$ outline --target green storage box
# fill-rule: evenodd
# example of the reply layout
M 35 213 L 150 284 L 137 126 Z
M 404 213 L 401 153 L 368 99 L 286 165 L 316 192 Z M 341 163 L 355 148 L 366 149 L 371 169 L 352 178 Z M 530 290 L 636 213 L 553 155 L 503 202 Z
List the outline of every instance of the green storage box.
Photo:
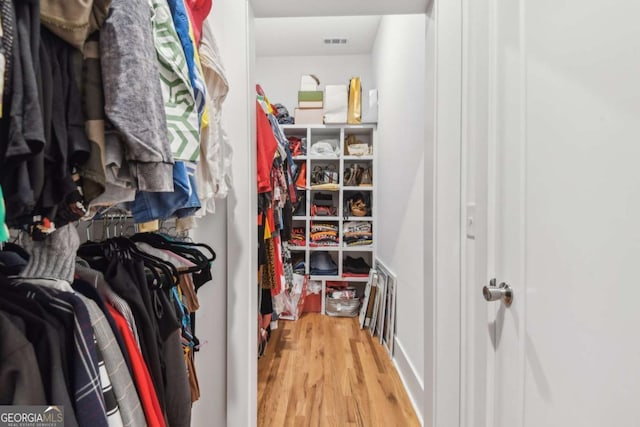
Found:
M 323 101 L 323 91 L 299 91 L 298 94 L 298 101 L 301 102 L 314 102 Z

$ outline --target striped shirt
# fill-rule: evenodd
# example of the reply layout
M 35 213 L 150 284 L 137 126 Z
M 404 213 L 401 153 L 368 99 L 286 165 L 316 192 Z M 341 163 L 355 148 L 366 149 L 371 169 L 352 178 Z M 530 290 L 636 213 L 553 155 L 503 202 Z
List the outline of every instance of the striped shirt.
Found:
M 135 319 L 128 303 L 111 289 L 106 281 L 105 281 L 103 273 L 85 266 L 81 264 L 77 263 L 75 267 L 76 273 L 80 278 L 96 287 L 98 291 L 126 320 L 138 346 L 140 349 L 140 342 Z
M 121 351 L 109 324 L 103 313 L 95 302 L 84 296 L 78 295 L 86 305 L 90 316 L 95 336 L 99 359 L 99 364 L 109 424 L 110 426 L 141 427 L 147 425 L 137 392 Z
M 13 283 L 12 286 L 15 291 L 33 299 L 55 316 L 73 325 L 73 353 L 68 355 L 71 359 L 73 396 L 74 395 L 76 418 L 81 426 L 102 427 L 110 427 L 107 418 L 107 411 L 100 378 L 98 351 L 94 339 L 93 330 L 88 312 L 82 301 L 76 295 L 41 286 L 24 283 Z
M 101 386 L 105 402 L 105 410 L 109 427 L 124 427 L 123 419 L 120 413 L 117 400 L 107 371 L 102 353 L 97 345 L 97 340 L 93 339 L 96 346 L 96 350 L 98 358 L 98 364 Z

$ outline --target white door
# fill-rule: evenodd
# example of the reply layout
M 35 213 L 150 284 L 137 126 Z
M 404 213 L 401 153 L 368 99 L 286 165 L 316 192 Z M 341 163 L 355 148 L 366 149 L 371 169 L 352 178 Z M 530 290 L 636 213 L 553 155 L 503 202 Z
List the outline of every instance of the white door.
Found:
M 466 302 L 468 334 L 464 339 L 475 360 L 467 358 L 463 394 L 464 425 L 506 427 L 567 427 L 640 426 L 640 2 L 633 0 L 606 2 L 591 0 L 495 0 L 487 2 L 467 2 L 466 84 L 465 89 L 469 177 L 466 201 L 477 205 L 467 213 L 476 218 L 475 240 L 467 240 L 467 297 Z M 483 302 L 480 288 L 493 278 L 512 287 L 515 299 L 509 309 L 501 302 Z M 485 57 L 478 59 L 474 46 L 487 51 Z

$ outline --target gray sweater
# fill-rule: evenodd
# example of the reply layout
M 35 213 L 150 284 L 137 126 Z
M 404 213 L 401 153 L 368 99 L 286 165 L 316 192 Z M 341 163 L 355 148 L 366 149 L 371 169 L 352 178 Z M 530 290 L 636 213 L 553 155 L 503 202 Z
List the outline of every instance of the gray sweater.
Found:
M 105 114 L 118 131 L 122 134 L 126 159 L 139 191 L 173 191 L 172 167 L 173 161 L 168 135 L 165 111 L 159 77 L 158 62 L 154 46 L 150 4 L 145 0 L 112 0 L 111 11 L 102 28 L 100 38 L 101 65 L 105 100 Z

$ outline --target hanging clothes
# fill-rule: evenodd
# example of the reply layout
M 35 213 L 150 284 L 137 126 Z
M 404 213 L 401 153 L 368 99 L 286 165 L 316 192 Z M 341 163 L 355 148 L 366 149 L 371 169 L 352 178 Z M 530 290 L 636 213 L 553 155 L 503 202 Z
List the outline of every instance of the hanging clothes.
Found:
M 142 191 L 173 191 L 172 169 L 173 161 L 167 128 L 167 122 L 161 85 L 158 77 L 158 62 L 153 40 L 153 30 L 150 18 L 151 12 L 147 1 L 139 0 L 132 1 L 112 0 L 110 13 L 101 30 L 100 43 L 102 74 L 105 98 L 105 115 L 119 132 L 122 140 L 112 145 L 107 144 L 106 149 L 119 151 L 114 145 L 122 144 L 127 149 L 122 151 L 121 167 L 127 165 L 136 187 Z
M 148 425 L 161 427 L 165 426 L 164 417 L 158 401 L 150 375 L 138 345 L 130 329 L 127 321 L 113 306 L 108 305 L 109 311 L 116 323 L 118 330 L 122 336 L 130 356 L 133 367 L 133 373 L 137 388 Z
M 222 122 L 222 107 L 229 90 L 229 84 L 216 41 L 214 35 L 211 20 L 205 20 L 202 31 L 202 37 L 199 50 L 207 91 L 207 105 L 209 113 L 209 126 L 203 129 L 200 148 L 200 160 L 197 166 L 198 188 L 198 194 L 203 204 L 203 208 L 198 215 L 203 215 L 208 212 L 215 213 L 215 198 L 221 199 L 227 196 L 231 183 L 231 177 L 230 173 L 232 150 Z
M 208 124 L 208 114 L 206 110 L 206 86 L 203 79 L 200 61 L 194 41 L 192 33 L 191 23 L 183 0 L 168 0 L 176 31 L 182 45 L 186 58 L 188 71 L 193 89 L 201 127 L 206 127 Z M 195 151 L 186 154 L 193 161 L 197 160 L 200 151 Z
M 10 386 L 0 388 L 0 405 L 31 405 L 35 404 L 42 405 L 46 404 L 45 394 L 33 347 L 20 330 L 7 316 L 0 312 L 0 339 L 3 345 L 0 351 L 0 384 L 10 384 Z
M 199 342 L 194 333 L 193 315 L 200 307 L 196 291 L 210 272 L 215 253 L 206 245 L 181 241 L 147 233 L 132 236 L 137 242 L 118 236 L 103 242 L 90 242 L 80 245 L 76 228 L 68 225 L 55 230 L 45 241 L 34 241 L 24 232 L 20 239 L 28 259 L 18 265 L 18 277 L 9 279 L 0 272 L 0 315 L 8 317 L 19 333 L 14 340 L 7 339 L 12 348 L 24 348 L 26 357 L 21 361 L 11 361 L 9 355 L 0 362 L 0 396 L 4 401 L 28 404 L 64 404 L 68 425 L 149 426 L 191 426 L 191 404 L 201 396 L 193 357 Z M 16 330 L 0 318 L 0 334 L 16 334 Z M 4 359 L 8 367 L 24 373 L 13 377 L 3 376 Z M 22 251 L 12 252 L 13 258 L 0 251 L 2 262 L 25 256 Z M 22 377 L 33 381 L 32 390 L 24 389 Z M 75 261 L 75 251 L 89 263 L 90 267 Z
M 194 91 L 188 69 L 188 62 L 179 37 L 174 26 L 170 8 L 166 0 L 152 0 L 153 13 L 152 18 L 155 46 L 158 58 L 160 76 L 167 120 L 167 126 L 172 153 L 175 160 L 194 161 L 198 159 L 198 152 L 200 144 L 200 121 L 194 95 Z
M 40 3 L 40 18 L 43 26 L 45 26 L 53 33 L 74 47 L 82 51 L 85 43 L 89 35 L 98 29 L 108 14 L 111 0 L 94 0 L 90 2 L 70 2 L 66 0 L 42 0 Z
M 203 30 L 203 25 L 212 8 L 212 0 L 185 0 L 185 4 L 192 26 L 193 33 L 196 46 L 200 46 L 201 42 Z
M 0 185 L 0 243 L 4 242 L 9 240 L 9 231 L 5 221 L 6 215 L 6 207 L 2 190 L 2 188 Z

